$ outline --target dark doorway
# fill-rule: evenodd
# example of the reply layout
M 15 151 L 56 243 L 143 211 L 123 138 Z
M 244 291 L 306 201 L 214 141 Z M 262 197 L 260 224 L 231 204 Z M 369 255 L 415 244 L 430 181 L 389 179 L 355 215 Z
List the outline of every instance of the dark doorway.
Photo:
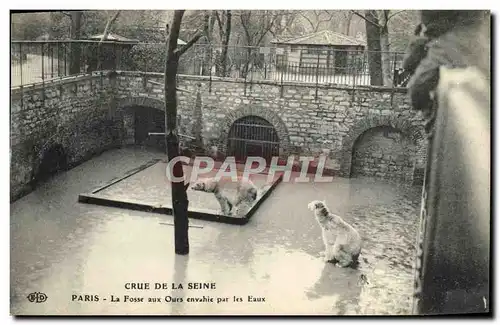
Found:
M 401 131 L 388 126 L 380 126 L 366 130 L 354 143 L 352 154 L 351 177 L 356 177 L 363 176 L 388 179 L 401 180 L 412 180 L 413 174 L 415 155 L 414 145 Z
M 272 156 L 279 156 L 279 139 L 275 129 L 269 122 L 262 118 L 255 116 L 246 116 L 234 122 L 230 130 L 228 138 L 228 156 L 234 156 L 237 162 L 245 162 L 247 157 L 252 156 L 262 157 L 270 164 Z
M 52 176 L 61 171 L 67 170 L 68 166 L 68 160 L 67 155 L 63 147 L 59 144 L 55 144 L 43 152 L 41 160 L 34 178 L 34 183 L 42 182 L 48 180 Z
M 150 132 L 161 133 L 165 133 L 165 119 L 163 111 L 146 107 L 137 107 L 135 110 L 135 143 L 139 145 L 145 146 L 162 152 L 166 152 L 165 139 L 163 135 L 149 135 Z

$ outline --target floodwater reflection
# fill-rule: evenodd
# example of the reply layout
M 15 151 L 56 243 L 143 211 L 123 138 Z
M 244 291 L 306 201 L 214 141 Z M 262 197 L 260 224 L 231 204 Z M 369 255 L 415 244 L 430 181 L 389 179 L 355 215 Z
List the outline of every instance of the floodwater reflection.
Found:
M 190 253 L 187 257 L 174 254 L 173 226 L 165 225 L 174 222 L 170 216 L 77 203 L 78 194 L 89 190 L 159 155 L 155 153 L 128 148 L 107 152 L 67 172 L 57 175 L 32 193 L 11 204 L 11 313 L 19 315 L 40 315 L 193 314 L 245 315 L 252 314 L 409 314 L 412 289 L 412 270 L 420 190 L 364 180 L 335 178 L 332 183 L 281 183 L 260 206 L 248 224 L 242 226 L 195 220 L 189 222 L 203 227 L 189 227 Z M 320 229 L 306 204 L 315 199 L 325 200 L 333 212 L 341 215 L 359 230 L 364 240 L 358 269 L 341 269 L 323 262 L 319 255 L 323 248 Z M 194 283 L 209 282 L 216 284 L 216 289 L 208 290 L 156 290 L 142 291 L 126 290 L 124 284 L 128 282 Z M 110 296 L 162 297 L 175 295 L 183 298 L 183 303 L 110 303 Z M 48 301 L 42 304 L 30 304 L 25 297 L 34 291 L 47 293 Z M 73 294 L 92 294 L 101 297 L 99 302 L 78 302 L 71 299 Z M 188 298 L 204 297 L 228 299 L 220 303 L 186 303 Z M 266 302 L 249 302 L 250 297 L 264 297 Z M 134 191 L 147 195 L 149 188 L 136 187 Z M 369 285 L 359 282 L 361 275 L 367 278 Z

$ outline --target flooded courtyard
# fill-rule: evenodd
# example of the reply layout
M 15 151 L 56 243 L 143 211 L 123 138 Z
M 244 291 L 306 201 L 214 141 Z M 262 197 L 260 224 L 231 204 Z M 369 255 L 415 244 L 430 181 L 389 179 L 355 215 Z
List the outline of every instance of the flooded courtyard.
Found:
M 190 220 L 190 255 L 175 256 L 173 220 L 172 216 L 78 203 L 78 196 L 154 158 L 163 158 L 161 154 L 128 148 L 107 152 L 68 171 L 57 175 L 28 195 L 11 204 L 11 313 L 15 315 L 187 315 L 263 315 L 267 314 L 294 315 L 398 315 L 410 313 L 413 288 L 412 270 L 419 209 L 420 188 L 394 185 L 368 179 L 335 178 L 331 183 L 281 183 L 260 206 L 248 224 L 241 226 L 198 220 Z M 319 254 L 323 249 L 320 229 L 307 205 L 311 200 L 325 200 L 331 211 L 342 216 L 359 231 L 364 240 L 359 267 L 355 269 L 342 269 L 323 262 Z M 129 195 L 117 186 L 114 195 L 137 196 L 147 200 L 147 193 L 162 191 L 157 183 Z M 45 293 L 47 300 L 42 303 L 31 303 L 26 297 L 33 292 Z M 199 287 L 198 283 L 209 283 L 210 288 Z M 151 198 L 157 198 L 159 193 L 151 193 Z

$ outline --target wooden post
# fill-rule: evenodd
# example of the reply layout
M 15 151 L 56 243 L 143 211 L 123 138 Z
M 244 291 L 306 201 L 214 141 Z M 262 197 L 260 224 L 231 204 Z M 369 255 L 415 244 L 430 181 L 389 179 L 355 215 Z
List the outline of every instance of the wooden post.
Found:
M 177 49 L 177 43 L 184 10 L 175 10 L 170 29 L 167 24 L 166 54 L 164 84 L 165 106 L 165 139 L 167 150 L 167 155 L 169 163 L 174 159 L 179 156 L 179 144 L 177 118 L 177 74 L 179 57 L 186 51 L 200 38 L 208 31 L 208 24 L 206 24 L 204 30 L 199 32 L 181 48 Z M 183 164 L 179 161 L 173 166 L 172 174 L 177 179 L 183 179 L 178 182 L 171 181 L 172 195 L 172 206 L 174 221 L 175 253 L 181 255 L 185 255 L 189 254 L 189 247 L 188 232 L 189 224 L 187 211 L 189 203 L 186 191 L 189 184 L 184 184 Z
M 316 83 L 315 96 L 315 100 L 319 99 L 318 98 L 318 85 L 319 71 L 320 55 L 320 51 L 318 50 L 317 60 L 316 73 Z
M 166 55 L 164 88 L 165 100 L 165 139 L 167 150 L 167 155 L 169 164 L 175 158 L 179 156 L 179 140 L 177 134 L 177 110 L 176 79 L 178 64 L 178 57 L 175 51 L 177 47 L 177 41 L 183 14 L 184 11 L 176 10 L 169 30 L 167 25 Z M 189 203 L 184 182 L 177 182 L 171 181 L 172 197 L 172 208 L 174 220 L 174 231 L 175 253 L 179 255 L 189 255 L 188 222 L 187 212 Z M 183 165 L 179 162 L 174 165 L 172 173 L 174 177 L 183 178 Z

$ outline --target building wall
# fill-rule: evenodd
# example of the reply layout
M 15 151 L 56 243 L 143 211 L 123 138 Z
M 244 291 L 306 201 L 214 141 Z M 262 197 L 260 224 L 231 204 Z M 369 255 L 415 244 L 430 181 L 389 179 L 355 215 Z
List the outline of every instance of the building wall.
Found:
M 350 46 L 337 47 L 333 46 L 310 46 L 305 45 L 303 46 L 285 46 L 286 58 L 285 63 L 294 66 L 300 66 L 312 68 L 318 66 L 322 68 L 326 68 L 333 69 L 334 67 L 343 68 L 347 63 L 346 59 L 336 62 L 336 56 L 344 55 L 346 57 L 353 56 L 357 53 L 361 56 L 363 55 L 363 51 L 362 47 Z M 319 52 L 319 58 L 318 55 L 318 50 Z
M 105 76 L 101 79 L 97 77 L 74 77 L 48 84 L 44 87 L 38 86 L 21 89 L 17 88 L 11 91 L 11 131 L 10 135 L 11 143 L 10 153 L 11 157 L 11 201 L 29 191 L 38 177 L 39 168 L 45 154 L 52 148 L 59 145 L 64 148 L 70 168 L 75 165 L 103 151 L 120 144 L 122 136 L 120 132 L 122 122 L 114 120 L 110 114 L 113 97 L 109 79 Z

